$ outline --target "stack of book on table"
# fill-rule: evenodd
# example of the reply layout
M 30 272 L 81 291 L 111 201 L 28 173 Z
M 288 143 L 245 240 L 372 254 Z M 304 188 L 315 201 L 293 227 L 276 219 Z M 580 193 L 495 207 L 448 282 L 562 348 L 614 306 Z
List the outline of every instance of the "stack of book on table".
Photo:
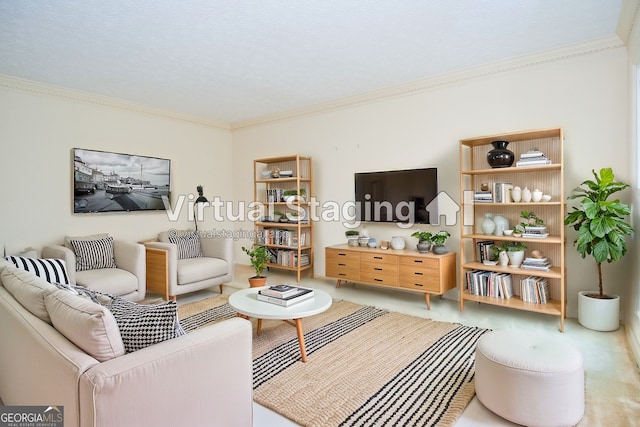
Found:
M 286 285 L 275 285 L 258 291 L 257 298 L 258 300 L 286 307 L 296 304 L 314 297 L 314 293 L 313 289 L 299 287 L 285 284 Z
M 536 150 L 532 150 L 521 154 L 520 159 L 516 164 L 516 167 L 537 166 L 542 165 L 546 165 L 551 164 L 551 160 L 546 157 L 542 151 Z

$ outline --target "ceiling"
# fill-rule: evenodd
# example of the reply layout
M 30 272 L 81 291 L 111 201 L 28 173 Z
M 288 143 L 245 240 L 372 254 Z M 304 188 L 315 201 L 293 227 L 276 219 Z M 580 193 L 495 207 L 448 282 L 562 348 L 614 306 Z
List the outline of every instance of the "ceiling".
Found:
M 208 120 L 231 124 L 244 122 L 404 84 L 484 64 L 615 35 L 624 0 L 212 0 L 3 0 L 0 4 L 0 74 L 106 96 Z

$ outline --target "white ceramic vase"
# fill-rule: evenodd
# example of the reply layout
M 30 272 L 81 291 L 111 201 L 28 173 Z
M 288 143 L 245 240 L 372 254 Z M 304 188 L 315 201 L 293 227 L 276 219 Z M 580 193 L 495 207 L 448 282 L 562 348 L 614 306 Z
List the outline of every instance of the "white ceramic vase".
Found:
M 497 214 L 493 216 L 493 221 L 495 224 L 495 229 L 494 234 L 497 236 L 503 236 L 504 234 L 504 230 L 510 229 L 509 228 L 509 223 L 507 219 L 501 215 Z
M 507 267 L 509 263 L 509 258 L 506 252 L 507 251 L 500 251 L 498 257 L 500 266 L 505 267 Z
M 493 234 L 496 228 L 496 225 L 492 217 L 493 215 L 490 213 L 486 213 L 481 225 L 482 232 L 486 235 L 490 235 Z
M 396 250 L 404 249 L 405 247 L 405 241 L 403 237 L 399 236 L 393 236 L 390 243 L 392 249 L 398 249 Z
M 511 191 L 511 197 L 513 202 L 518 203 L 521 201 L 522 195 L 522 191 L 520 187 L 516 186 Z
M 522 202 L 527 203 L 531 202 L 532 196 L 531 192 L 526 186 L 522 191 Z
M 519 268 L 524 258 L 525 252 L 524 250 L 520 251 L 507 251 L 507 254 L 510 262 L 509 266 L 512 268 Z

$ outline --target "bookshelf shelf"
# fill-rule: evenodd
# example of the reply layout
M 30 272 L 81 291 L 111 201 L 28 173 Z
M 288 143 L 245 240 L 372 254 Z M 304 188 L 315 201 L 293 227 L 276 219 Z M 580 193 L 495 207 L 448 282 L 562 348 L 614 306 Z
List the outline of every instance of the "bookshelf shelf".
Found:
M 464 311 L 464 304 L 470 301 L 557 316 L 560 324 L 559 328 L 563 333 L 566 314 L 566 275 L 564 219 L 565 213 L 563 171 L 563 137 L 561 128 L 549 128 L 464 139 L 460 141 L 460 190 L 463 219 L 461 223 L 459 291 L 460 299 L 460 311 Z M 537 250 L 550 260 L 552 265 L 549 271 L 486 265 L 479 258 L 478 246 L 487 241 L 493 241 L 497 244 L 508 242 L 522 242 L 527 244 L 526 256 L 530 256 L 532 250 Z M 512 225 L 519 222 L 520 213 L 525 210 L 534 212 L 544 220 L 550 236 L 542 238 L 488 235 L 482 233 L 480 225 L 486 213 L 503 215 Z M 523 188 L 538 188 L 551 196 L 551 201 L 534 203 L 512 202 L 508 194 L 504 203 L 492 201 L 473 202 L 474 196 L 469 201 L 469 194 L 480 194 L 488 183 L 492 190 L 495 183 L 506 183 Z M 487 152 L 493 148 L 491 142 L 497 140 L 509 141 L 508 149 L 513 152 L 516 160 L 524 153 L 535 149 L 543 152 L 552 164 L 521 167 L 514 166 L 498 168 L 488 168 Z M 478 271 L 510 275 L 514 293 L 511 298 L 504 298 L 476 295 L 475 283 L 471 294 L 467 279 L 467 273 Z M 538 278 L 548 285 L 550 293 L 548 301 L 542 304 L 523 301 L 520 295 L 520 281 L 531 276 Z M 494 195 L 499 202 L 498 193 Z

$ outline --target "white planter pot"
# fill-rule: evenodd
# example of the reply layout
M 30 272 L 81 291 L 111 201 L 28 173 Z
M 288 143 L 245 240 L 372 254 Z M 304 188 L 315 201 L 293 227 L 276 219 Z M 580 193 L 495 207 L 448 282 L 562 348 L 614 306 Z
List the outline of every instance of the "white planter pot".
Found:
M 612 299 L 607 299 L 591 298 L 586 295 L 596 293 L 598 291 L 580 291 L 578 295 L 578 320 L 581 325 L 587 328 L 598 331 L 613 331 L 619 329 L 619 312 L 620 300 L 619 296 L 614 295 Z
M 525 253 L 525 251 L 507 251 L 507 254 L 510 262 L 509 266 L 513 268 L 519 268 L 523 261 Z

